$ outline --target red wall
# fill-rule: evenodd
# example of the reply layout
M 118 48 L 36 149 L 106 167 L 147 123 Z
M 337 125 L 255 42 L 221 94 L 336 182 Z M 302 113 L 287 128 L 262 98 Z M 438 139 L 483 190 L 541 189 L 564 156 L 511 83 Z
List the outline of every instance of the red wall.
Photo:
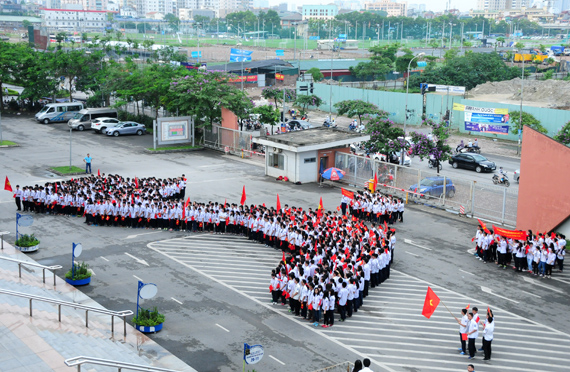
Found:
M 521 174 L 518 198 L 517 221 L 517 229 L 526 230 L 530 229 L 541 232 L 553 230 L 570 216 L 570 198 L 568 194 L 570 183 L 570 148 L 528 127 L 524 127 L 523 134 L 521 165 Z

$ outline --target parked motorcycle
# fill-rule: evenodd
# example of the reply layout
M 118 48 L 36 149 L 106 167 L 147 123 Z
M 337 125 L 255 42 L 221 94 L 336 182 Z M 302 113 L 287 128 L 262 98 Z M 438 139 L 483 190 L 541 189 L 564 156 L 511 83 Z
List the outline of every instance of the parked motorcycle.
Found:
M 431 168 L 436 168 L 436 160 L 430 158 L 428 161 L 428 167 Z M 442 165 L 440 161 L 437 168 L 439 172 L 440 171 L 442 170 Z
M 479 146 L 465 147 L 461 148 L 458 146 L 455 151 L 455 154 L 462 153 L 475 153 L 480 154 L 481 150 Z
M 324 127 L 331 128 L 335 128 L 338 126 L 330 121 L 331 120 L 325 119 L 324 123 L 323 124 Z
M 507 187 L 511 186 L 508 178 L 506 172 L 502 175 L 502 176 L 497 174 L 493 175 L 493 177 L 492 179 L 494 184 L 503 184 Z

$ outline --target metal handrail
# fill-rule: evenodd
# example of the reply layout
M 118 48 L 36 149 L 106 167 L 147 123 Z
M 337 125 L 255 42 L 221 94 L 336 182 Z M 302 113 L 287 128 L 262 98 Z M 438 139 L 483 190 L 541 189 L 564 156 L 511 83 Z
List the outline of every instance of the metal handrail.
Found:
M 50 266 L 46 266 L 35 263 L 31 263 L 26 261 L 23 261 L 5 257 L 0 257 L 0 259 L 1 259 L 18 263 L 19 271 L 19 276 L 21 279 L 22 275 L 21 270 L 22 264 L 30 266 L 37 267 L 41 268 L 43 273 L 43 283 L 45 283 L 46 276 L 45 275 L 45 270 L 53 270 L 54 282 L 54 288 L 56 285 L 56 274 L 55 270 L 60 269 L 63 267 L 59 265 Z
M 0 233 L 0 249 L 3 250 L 4 248 L 4 235 L 6 235 L 10 233 L 11 232 L 5 231 L 1 232 Z
M 30 318 L 32 315 L 32 300 L 36 300 L 49 303 L 56 304 L 58 305 L 58 319 L 61 323 L 61 305 L 75 308 L 76 309 L 81 309 L 86 311 L 86 315 L 85 319 L 87 329 L 88 327 L 88 313 L 89 311 L 106 314 L 112 316 L 111 328 L 111 332 L 114 333 L 114 318 L 115 316 L 123 318 L 124 328 L 124 335 L 126 336 L 127 332 L 126 327 L 126 316 L 134 314 L 131 310 L 115 311 L 88 306 L 72 302 L 63 301 L 40 296 L 33 295 L 9 290 L 1 289 L 0 287 L 0 294 L 12 295 L 29 299 Z
M 111 360 L 91 357 L 85 356 L 78 356 L 71 358 L 67 359 L 63 362 L 70 367 L 77 366 L 77 371 L 80 372 L 82 364 L 90 364 L 106 366 L 114 367 L 118 368 L 119 372 L 123 369 L 140 371 L 157 372 L 178 372 L 175 370 L 162 368 L 142 365 Z

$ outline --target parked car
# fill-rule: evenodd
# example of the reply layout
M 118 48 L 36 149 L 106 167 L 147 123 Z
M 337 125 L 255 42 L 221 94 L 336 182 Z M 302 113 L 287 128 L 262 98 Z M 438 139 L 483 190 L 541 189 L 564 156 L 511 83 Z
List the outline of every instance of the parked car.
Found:
M 514 175 L 513 176 L 514 180 L 517 180 L 515 181 L 520 182 L 520 169 L 518 169 L 514 171 Z
M 455 168 L 462 168 L 474 170 L 478 173 L 483 172 L 493 172 L 496 168 L 496 164 L 490 161 L 485 157 L 481 155 L 472 153 L 461 153 L 452 156 L 449 160 L 449 163 Z
M 91 124 L 91 128 L 97 133 L 106 133 L 107 128 L 109 128 L 117 126 L 120 122 L 120 120 L 116 118 L 105 117 L 101 117 L 96 119 L 92 120 Z
M 444 181 L 445 183 L 445 191 L 446 197 L 452 198 L 455 194 L 456 190 L 454 184 L 450 178 L 438 177 L 428 177 L 421 180 L 419 186 L 416 184 L 410 186 L 409 190 L 415 192 L 435 197 L 440 197 L 444 192 Z
M 289 126 L 291 130 L 304 130 L 309 129 L 314 127 L 308 122 L 303 120 L 290 120 L 288 123 Z
M 144 125 L 134 122 L 120 122 L 116 127 L 108 128 L 106 134 L 109 136 L 115 136 L 131 134 L 141 135 L 146 133 L 146 129 Z
M 391 152 L 388 157 L 384 154 L 378 152 L 373 155 L 373 159 L 385 162 L 389 162 L 393 164 L 400 164 L 400 153 Z M 411 158 L 407 155 L 409 154 L 404 153 L 404 160 L 403 165 L 408 166 L 412 165 L 411 164 Z

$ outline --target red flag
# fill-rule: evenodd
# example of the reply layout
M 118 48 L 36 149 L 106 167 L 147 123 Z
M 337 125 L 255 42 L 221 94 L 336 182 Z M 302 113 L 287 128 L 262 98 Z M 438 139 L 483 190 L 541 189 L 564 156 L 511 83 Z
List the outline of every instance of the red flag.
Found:
M 279 211 L 281 209 L 281 205 L 280 201 L 279 194 L 277 194 L 277 198 L 276 209 Z
M 54 183 L 55 189 L 55 193 L 57 193 L 57 187 L 58 189 L 57 184 L 58 183 Z
M 322 212 L 323 208 L 323 204 L 322 197 L 320 197 L 319 205 L 317 211 L 317 217 L 320 218 L 323 214 Z
M 10 182 L 7 176 L 6 175 L 5 181 L 4 190 L 8 191 L 13 192 L 13 190 L 11 186 Z
M 341 191 L 342 195 L 350 199 L 354 199 L 354 193 L 350 191 L 343 188 L 341 188 Z
M 222 208 L 226 209 L 227 199 L 225 199 L 224 203 L 224 207 Z
M 98 176 L 101 176 L 100 170 L 98 168 Z
M 189 196 L 184 204 L 184 207 L 182 211 L 182 219 L 185 219 L 185 211 L 188 206 L 190 202 L 190 199 Z
M 384 225 L 385 229 L 384 229 L 386 233 L 388 231 L 388 227 L 386 221 L 384 221 Z
M 138 179 L 136 176 L 134 180 L 136 189 L 139 189 L 139 184 Z
M 429 319 L 432 315 L 436 309 L 440 302 L 439 298 L 433 291 L 429 286 L 428 288 L 422 312 L 422 315 Z
M 474 242 L 475 238 L 474 236 L 471 240 L 471 242 Z
M 242 194 L 241 198 L 240 203 L 242 206 L 245 204 L 246 199 L 245 184 L 243 187 Z
M 480 225 L 483 229 L 485 232 L 490 233 L 487 227 L 486 228 L 486 224 L 484 223 L 479 219 L 477 219 Z
M 468 310 L 470 308 L 470 304 L 468 304 L 465 309 Z
M 374 176 L 373 187 L 374 193 L 376 190 L 378 182 L 377 175 L 375 172 Z

